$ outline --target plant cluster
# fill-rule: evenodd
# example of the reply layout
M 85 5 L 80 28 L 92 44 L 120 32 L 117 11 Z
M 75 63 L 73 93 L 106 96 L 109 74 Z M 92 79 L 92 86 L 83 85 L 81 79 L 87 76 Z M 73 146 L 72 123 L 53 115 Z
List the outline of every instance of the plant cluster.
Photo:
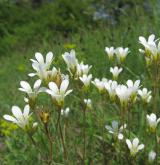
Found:
M 26 104 L 23 111 L 19 106 L 12 106 L 12 115 L 4 115 L 3 118 L 17 125 L 28 137 L 37 150 L 37 156 L 41 154 L 41 161 L 49 165 L 58 163 L 55 156 L 60 150 L 63 154 L 63 160 L 60 160 L 65 164 L 75 164 L 70 156 L 71 147 L 68 144 L 70 140 L 67 136 L 69 137 L 68 130 L 72 128 L 72 122 L 68 127 L 68 118 L 70 118 L 70 104 L 67 100 L 68 97 L 79 100 L 79 110 L 78 115 L 82 114 L 83 118 L 82 124 L 80 127 L 83 140 L 82 144 L 80 144 L 80 161 L 82 164 L 86 164 L 91 156 L 88 150 L 88 146 L 95 149 L 92 144 L 95 139 L 100 141 L 99 149 L 103 156 L 102 162 L 97 163 L 107 164 L 108 162 L 120 164 L 139 164 L 143 161 L 146 164 L 159 164 L 159 132 L 158 125 L 160 121 L 158 110 L 159 88 L 159 73 L 160 51 L 160 44 L 153 34 L 147 39 L 141 36 L 139 37 L 139 41 L 143 48 L 139 50 L 144 56 L 149 77 L 153 83 L 152 91 L 142 86 L 140 80 L 123 80 L 123 84 L 119 80 L 125 66 L 125 61 L 130 52 L 129 48 L 117 47 L 119 48 L 109 47 L 105 48 L 109 60 L 114 66 L 109 68 L 114 79 L 109 79 L 105 77 L 101 78 L 93 78 L 91 71 L 92 66 L 79 61 L 76 56 L 76 52 L 73 49 L 69 52 L 65 52 L 62 57 L 67 67 L 68 75 L 62 73 L 60 68 L 52 66 L 55 57 L 52 52 L 48 52 L 45 58 L 38 52 L 35 53 L 35 59 L 31 59 L 32 65 L 34 72 L 27 75 L 33 79 L 34 77 L 38 78 L 32 87 L 27 81 L 21 81 L 19 90 L 26 94 L 24 100 Z M 90 112 L 91 117 L 96 110 L 97 104 L 90 98 L 92 90 L 95 86 L 100 96 L 101 108 L 96 117 L 96 121 L 99 125 L 95 127 L 97 133 L 92 135 L 94 137 L 89 139 L 86 129 L 88 129 L 87 117 Z M 48 145 L 47 153 L 43 151 L 36 138 L 36 133 L 39 136 L 45 136 L 46 140 L 45 145 Z M 115 110 L 115 114 L 110 124 L 106 115 L 111 108 Z M 109 151 L 113 160 L 106 159 L 108 156 L 106 152 Z M 152 107 L 152 112 L 147 110 L 149 103 Z M 135 116 L 135 109 L 141 109 L 141 112 L 138 112 Z M 43 98 L 39 100 L 42 94 Z M 46 98 L 51 98 L 46 101 L 45 102 Z M 57 148 L 57 143 L 60 143 Z M 78 148 L 78 146 L 73 147 Z

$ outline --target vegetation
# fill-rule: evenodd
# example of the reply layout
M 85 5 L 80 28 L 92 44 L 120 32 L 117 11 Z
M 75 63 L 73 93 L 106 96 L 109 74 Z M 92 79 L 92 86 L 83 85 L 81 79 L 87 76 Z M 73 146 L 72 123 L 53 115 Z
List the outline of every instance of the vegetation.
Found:
M 124 0 L 119 0 L 106 4 L 105 1 L 88 0 L 84 1 L 75 0 L 74 3 L 70 0 L 56 0 L 52 2 L 42 2 L 42 4 L 34 6 L 28 1 L 16 4 L 10 1 L 0 3 L 0 32 L 1 36 L 0 41 L 0 64 L 1 68 L 0 73 L 0 92 L 1 90 L 0 100 L 1 116 L 5 114 L 11 114 L 11 109 L 12 105 L 17 105 L 22 108 L 25 106 L 22 94 L 18 89 L 20 81 L 24 80 L 33 84 L 33 79 L 25 75 L 33 71 L 29 59 L 34 58 L 34 54 L 38 51 L 45 55 L 50 51 L 54 53 L 55 58 L 53 64 L 58 68 L 60 68 L 62 73 L 68 74 L 62 55 L 65 52 L 70 52 L 71 49 L 75 49 L 78 60 L 93 66 L 90 71 L 95 79 L 105 77 L 112 80 L 112 75 L 108 70 L 117 64 L 109 61 L 104 47 L 118 46 L 129 47 L 130 51 L 123 66 L 123 70 L 117 82 L 125 84 L 128 79 L 135 80 L 140 79 L 143 86 L 150 90 L 154 89 L 153 82 L 148 75 L 143 56 L 139 53 L 138 49 L 141 48 L 138 39 L 140 35 L 148 37 L 152 33 L 159 37 L 159 14 L 158 1 Z M 153 148 L 152 144 L 147 144 L 146 149 L 138 154 L 135 160 L 130 159 L 129 152 L 126 143 L 122 149 L 122 160 L 118 160 L 119 152 L 119 144 L 114 142 L 111 134 L 105 129 L 105 125 L 109 125 L 114 120 L 119 120 L 117 114 L 118 106 L 110 102 L 108 97 L 103 95 L 103 99 L 95 87 L 91 85 L 89 97 L 92 101 L 92 109 L 86 112 L 86 120 L 84 124 L 83 108 L 80 106 L 83 99 L 80 98 L 79 93 L 83 94 L 74 85 L 72 81 L 70 87 L 74 91 L 67 98 L 65 106 L 70 108 L 70 112 L 68 118 L 63 117 L 61 123 L 63 131 L 66 123 L 69 125 L 66 133 L 66 145 L 69 164 L 82 164 L 83 160 L 83 129 L 85 125 L 86 132 L 86 155 L 85 164 L 120 164 L 119 161 L 124 161 L 123 164 L 137 164 L 148 163 L 148 152 Z M 0 124 L 0 131 L 1 135 L 0 146 L 0 160 L 3 165 L 35 164 L 37 165 L 46 164 L 41 159 L 45 160 L 24 132 L 15 125 L 8 123 L 1 117 Z M 53 153 L 53 160 L 58 164 L 64 163 L 62 147 L 59 134 L 56 129 L 57 113 L 48 96 L 41 94 L 36 105 L 40 108 L 43 104 L 52 111 L 51 126 L 51 131 L 54 136 Z M 141 118 L 141 112 L 145 110 L 148 115 L 152 112 L 153 104 L 157 104 L 159 108 L 159 99 L 157 103 L 150 103 L 144 109 L 140 101 L 132 108 L 133 114 L 132 129 L 131 140 L 135 137 L 139 137 L 141 143 L 145 143 L 146 136 L 150 138 L 147 132 L 144 136 L 143 128 L 145 123 L 139 123 L 137 116 Z M 40 125 L 33 136 L 44 156 L 48 155 L 50 150 L 47 138 L 41 131 L 44 125 Z M 95 15 L 98 10 L 104 17 L 95 19 Z M 103 140 L 101 132 L 103 127 L 104 135 Z M 160 116 L 158 108 L 155 115 Z M 104 120 L 103 121 L 101 111 L 103 111 Z M 36 120 L 34 114 L 32 120 Z M 80 96 L 84 98 L 88 96 Z

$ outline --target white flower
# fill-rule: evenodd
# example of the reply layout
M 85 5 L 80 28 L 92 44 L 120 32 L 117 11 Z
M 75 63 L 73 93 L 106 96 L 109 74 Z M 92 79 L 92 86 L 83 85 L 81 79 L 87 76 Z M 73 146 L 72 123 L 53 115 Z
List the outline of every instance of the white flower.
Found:
M 90 84 L 92 78 L 92 74 L 88 75 L 84 75 L 81 77 L 78 78 L 83 82 L 83 83 L 85 87 L 88 87 Z
M 139 139 L 138 138 L 134 138 L 132 142 L 128 139 L 126 139 L 126 143 L 130 151 L 131 156 L 135 156 L 138 152 L 138 151 L 143 149 L 144 148 L 144 144 L 140 144 L 139 146 Z
M 147 88 L 143 88 L 142 90 L 138 90 L 138 93 L 141 97 L 144 103 L 149 103 L 152 97 L 151 95 L 151 91 L 148 91 Z
M 152 150 L 151 150 L 148 155 L 148 159 L 150 163 L 154 162 L 154 161 L 156 157 L 156 152 L 155 152 Z
M 127 104 L 129 99 L 131 95 L 131 91 L 127 86 L 123 85 L 118 85 L 116 89 L 116 93 L 119 99 L 122 106 L 126 106 L 126 104 Z
M 112 60 L 114 56 L 115 51 L 114 48 L 115 47 L 112 47 L 108 48 L 110 47 L 105 47 L 105 51 L 108 55 L 109 59 Z
M 62 56 L 67 65 L 69 71 L 73 74 L 75 74 L 78 62 L 77 58 L 76 60 L 75 50 L 71 50 L 70 52 L 65 52 Z
M 142 36 L 139 37 L 139 43 L 141 43 L 145 48 L 149 48 L 149 46 L 155 46 L 156 47 L 155 39 L 155 35 L 153 34 L 152 34 L 148 37 L 148 40 L 147 40 Z
M 69 80 L 67 79 L 66 79 L 62 81 L 60 87 L 58 87 L 56 83 L 52 82 L 49 83 L 49 89 L 46 89 L 46 92 L 52 96 L 53 100 L 55 100 L 58 105 L 59 106 L 63 106 L 64 102 L 64 98 L 73 91 L 71 90 L 67 90 L 69 84 Z
M 140 44 L 142 44 L 144 46 L 145 50 L 140 50 L 140 52 L 144 53 L 142 54 L 146 53 L 144 54 L 149 58 L 152 63 L 153 59 L 155 62 L 158 58 L 158 56 L 160 52 L 160 48 L 159 45 L 160 47 L 159 43 L 158 45 L 156 45 L 156 41 L 159 39 L 155 40 L 155 36 L 156 35 L 152 34 L 148 37 L 148 39 L 147 41 L 144 37 L 140 36 L 139 39 Z
M 76 76 L 79 77 L 85 74 L 86 75 L 88 75 L 89 71 L 92 67 L 92 66 L 82 64 L 84 63 L 82 62 L 79 64 L 77 64 L 77 71 Z
M 116 65 L 114 68 L 110 67 L 110 72 L 111 72 L 113 76 L 113 80 L 114 78 L 116 80 L 121 72 L 122 72 L 123 69 L 122 68 L 118 68 Z
M 105 87 L 109 95 L 111 100 L 114 100 L 116 95 L 116 89 L 118 86 L 118 85 L 117 81 L 115 81 L 109 80 L 106 84 L 105 82 Z
M 12 122 L 16 124 L 20 127 L 25 130 L 29 124 L 29 119 L 31 115 L 32 114 L 29 114 L 30 109 L 29 105 L 26 105 L 24 108 L 23 114 L 21 110 L 18 106 L 12 106 L 12 110 L 11 108 L 13 116 L 7 115 L 2 116 L 5 118 L 3 119 L 5 119 Z M 34 122 L 34 124 L 33 127 L 35 124 Z
M 32 64 L 33 69 L 37 72 L 35 73 L 31 73 L 27 74 L 31 77 L 34 77 L 36 74 L 41 80 L 45 80 L 46 81 L 48 77 L 48 74 L 51 74 L 51 71 L 48 71 L 53 60 L 53 54 L 54 53 L 50 52 L 46 55 L 46 61 L 44 61 L 44 59 L 42 55 L 43 54 L 37 53 L 35 54 L 36 60 L 32 59 L 31 58 Z M 52 72 L 55 72 L 55 68 L 54 69 L 53 67 Z
M 116 47 L 115 53 L 117 57 L 117 59 L 120 61 L 118 62 L 123 62 L 128 54 L 129 53 L 129 49 L 127 48 L 118 47 L 117 49 Z
M 99 79 L 95 78 L 94 82 L 93 80 L 92 83 L 93 84 L 94 84 L 96 88 L 97 86 L 97 88 L 101 94 L 103 92 L 105 88 L 105 84 L 104 81 L 100 81 Z
M 42 54 L 38 52 L 36 52 L 35 55 L 36 61 L 35 59 L 31 59 L 32 62 L 38 64 L 39 66 L 43 66 L 47 69 L 49 69 L 50 66 L 53 60 L 53 53 L 52 52 L 48 52 L 46 56 L 46 60 L 44 60 L 44 58 Z
M 90 109 L 92 109 L 92 103 L 91 99 L 84 99 L 84 103 L 85 103 L 87 108 Z
M 61 109 L 61 115 L 65 117 L 68 117 L 70 110 L 68 106 L 66 109 Z
M 27 93 L 29 99 L 34 100 L 35 100 L 38 94 L 39 93 L 45 90 L 45 88 L 41 88 L 40 85 L 41 87 L 41 80 L 37 80 L 34 84 L 33 89 L 31 87 L 29 83 L 25 81 L 21 81 L 20 84 L 21 88 L 18 89 L 21 91 Z
M 160 121 L 160 118 L 157 119 L 157 117 L 154 113 L 150 113 L 152 114 L 145 116 L 147 117 L 147 121 L 152 132 L 155 132 L 157 126 Z
M 134 83 L 132 80 L 128 80 L 126 84 L 127 84 L 128 88 L 129 89 L 131 93 L 132 99 L 135 99 L 137 95 L 137 92 L 140 87 L 140 80 L 136 80 Z
M 122 140 L 124 136 L 123 136 L 122 132 L 126 127 L 128 125 L 125 124 L 119 128 L 119 125 L 117 121 L 112 121 L 112 126 L 106 125 L 105 127 L 109 132 L 110 133 L 114 135 L 114 136 L 120 140 Z

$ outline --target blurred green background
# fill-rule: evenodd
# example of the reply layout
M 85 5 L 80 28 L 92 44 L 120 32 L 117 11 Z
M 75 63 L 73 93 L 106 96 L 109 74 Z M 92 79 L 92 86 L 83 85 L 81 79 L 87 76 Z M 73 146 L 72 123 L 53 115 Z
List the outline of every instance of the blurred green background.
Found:
M 34 53 L 38 51 L 45 55 L 48 51 L 52 51 L 55 56 L 55 65 L 61 67 L 65 73 L 65 66 L 61 56 L 65 51 L 68 51 L 73 48 L 76 50 L 78 59 L 82 60 L 87 63 L 93 66 L 91 73 L 95 76 L 100 78 L 103 76 L 111 77 L 109 70 L 110 65 L 107 60 L 107 56 L 104 50 L 105 46 L 111 47 L 109 46 L 119 47 L 117 46 L 129 47 L 131 51 L 129 59 L 126 64 L 131 70 L 143 80 L 145 73 L 143 60 L 138 51 L 139 47 L 138 38 L 141 35 L 147 36 L 150 34 L 155 33 L 158 37 L 160 34 L 160 0 L 0 0 L 0 110 L 0 114 L 9 113 L 12 105 L 24 105 L 22 94 L 18 91 L 19 83 L 22 80 L 30 81 L 30 79 L 27 75 L 32 69 L 29 59 L 34 57 Z M 36 151 L 32 150 L 32 154 L 30 154 L 30 150 L 27 150 L 29 144 L 25 145 L 26 137 L 16 133 L 2 119 L 0 122 L 1 143 L 0 141 L 0 164 L 9 165 L 15 165 L 24 164 L 35 165 L 35 161 L 38 165 L 37 159 L 35 157 Z M 121 78 L 127 80 L 127 78 L 136 79 L 136 77 L 126 71 Z M 149 86 L 148 81 L 143 81 L 143 85 Z M 6 140 L 4 145 L 4 136 Z

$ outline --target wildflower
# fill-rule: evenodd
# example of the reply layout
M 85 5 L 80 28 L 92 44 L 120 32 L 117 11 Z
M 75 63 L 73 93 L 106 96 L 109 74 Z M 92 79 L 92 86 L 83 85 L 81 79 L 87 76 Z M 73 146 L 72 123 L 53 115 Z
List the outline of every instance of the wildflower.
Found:
M 81 77 L 78 78 L 82 81 L 83 85 L 84 83 L 85 88 L 88 88 L 90 84 L 92 78 L 92 74 L 88 75 L 84 75 Z
M 130 151 L 131 156 L 135 157 L 134 156 L 140 151 L 138 150 L 142 150 L 144 148 L 144 144 L 140 144 L 139 146 L 139 139 L 138 138 L 134 138 L 133 141 L 131 141 L 128 139 L 126 139 L 126 143 Z
M 91 99 L 84 99 L 84 103 L 86 104 L 86 108 L 88 109 L 92 109 L 92 103 Z
M 108 54 L 109 60 L 113 60 L 114 54 L 115 52 L 114 47 L 110 47 L 109 49 L 109 47 L 105 47 L 105 52 Z
M 150 47 L 148 46 L 152 46 L 156 47 L 155 39 L 155 35 L 153 34 L 151 34 L 148 38 L 148 40 L 147 40 L 142 36 L 139 37 L 139 43 L 141 44 L 147 49 Z
M 65 117 L 68 117 L 70 110 L 68 106 L 66 109 L 61 109 L 61 115 Z
M 24 130 L 28 131 L 30 128 L 29 122 L 31 114 L 29 114 L 30 109 L 29 105 L 26 105 L 24 108 L 23 114 L 21 110 L 18 106 L 12 106 L 12 112 L 13 116 L 7 115 L 5 115 L 3 116 L 5 120 L 11 121 L 12 122 L 16 124 L 21 128 Z M 37 122 L 33 123 L 32 128 L 33 128 L 37 127 L 37 123 L 35 123 Z
M 114 135 L 114 136 L 120 140 L 122 140 L 124 136 L 123 136 L 122 132 L 126 127 L 128 125 L 125 124 L 119 128 L 119 123 L 116 121 L 112 121 L 112 126 L 106 125 L 105 127 L 109 132 L 110 133 Z
M 118 47 L 117 49 L 116 47 L 115 53 L 119 62 L 123 63 L 125 59 L 129 52 L 129 49 L 127 48 Z
M 148 40 L 147 40 L 142 36 L 139 37 L 139 41 L 141 45 L 142 44 L 143 45 L 145 50 L 141 50 L 140 48 L 140 52 L 141 52 L 147 56 L 145 57 L 148 57 L 149 58 L 151 62 L 156 61 L 157 61 L 159 56 L 160 50 L 160 42 L 157 46 L 156 43 L 155 36 L 156 35 L 152 34 L 148 37 Z
M 96 78 L 93 82 L 92 80 L 92 84 L 96 85 L 94 86 L 98 88 L 96 89 L 98 89 L 100 93 L 103 93 L 105 89 L 105 84 L 103 80 L 101 82 L 100 80 Z
M 131 95 L 131 91 L 127 86 L 123 85 L 118 85 L 116 89 L 116 94 L 118 97 L 120 101 L 121 105 L 121 106 L 125 107 L 127 104 Z
M 41 87 L 41 80 L 37 80 L 34 84 L 33 89 L 31 87 L 29 83 L 25 81 L 21 81 L 20 84 L 21 88 L 18 89 L 21 91 L 27 93 L 28 99 L 28 101 L 35 102 L 36 96 L 37 98 L 38 93 L 45 91 L 45 88 L 41 88 L 40 85 Z M 25 101 L 27 99 L 26 97 Z
M 76 59 L 75 50 L 72 49 L 70 52 L 65 52 L 62 56 L 67 65 L 69 71 L 74 75 L 76 72 L 76 71 L 78 60 Z
M 41 80 L 47 82 L 48 85 L 48 80 L 51 76 L 52 74 L 52 76 L 56 74 L 57 72 L 56 68 L 54 66 L 53 68 L 50 72 L 49 70 L 50 66 L 53 60 L 53 55 L 50 51 L 46 56 L 46 62 L 44 62 L 44 58 L 43 57 L 40 53 L 36 53 L 35 56 L 37 60 L 37 61 L 33 59 L 31 59 L 32 63 L 32 65 L 33 69 L 37 72 L 33 73 L 32 73 L 27 74 L 31 77 L 33 77 L 37 75 Z
M 127 84 L 129 91 L 130 89 L 131 95 L 131 101 L 135 102 L 134 101 L 136 100 L 137 92 L 140 86 L 140 80 L 136 80 L 134 83 L 132 80 L 128 80 L 126 84 Z
M 138 90 L 138 94 L 140 95 L 143 102 L 145 103 L 149 103 L 152 97 L 151 95 L 151 91 L 148 91 L 147 88 L 143 88 L 142 90 Z
M 55 82 L 50 82 L 49 85 L 49 89 L 46 89 L 46 92 L 51 95 L 56 104 L 61 107 L 63 106 L 65 97 L 73 91 L 71 90 L 67 90 L 69 84 L 69 80 L 67 79 L 64 80 L 63 79 L 60 85 L 60 87 L 58 86 L 57 85 Z
M 50 66 L 53 60 L 53 53 L 52 52 L 48 52 L 46 56 L 46 60 L 44 60 L 44 58 L 42 54 L 38 52 L 36 52 L 35 55 L 36 61 L 35 59 L 31 59 L 31 60 L 33 63 L 34 64 L 38 64 L 39 66 L 43 66 L 47 69 L 49 69 Z
M 151 132 L 153 132 L 153 134 L 156 130 L 156 128 L 159 122 L 160 122 L 160 118 L 157 119 L 157 117 L 154 113 L 150 113 L 152 114 L 145 116 L 147 117 L 147 121 L 149 125 Z
M 84 63 L 82 62 L 79 64 L 77 64 L 77 71 L 76 76 L 79 77 L 83 76 L 84 74 L 87 75 L 88 75 L 89 71 L 92 67 L 92 66 L 82 64 Z
M 148 155 L 148 159 L 150 163 L 153 163 L 156 157 L 156 152 L 155 152 L 152 150 L 151 150 Z
M 107 91 L 111 100 L 113 101 L 115 99 L 116 93 L 116 89 L 118 86 L 118 85 L 117 81 L 115 81 L 109 80 L 108 83 L 105 83 L 105 88 Z
M 119 75 L 122 71 L 123 69 L 122 68 L 118 68 L 116 65 L 114 68 L 110 67 L 110 72 L 112 73 L 114 81 L 115 79 L 116 81 Z

